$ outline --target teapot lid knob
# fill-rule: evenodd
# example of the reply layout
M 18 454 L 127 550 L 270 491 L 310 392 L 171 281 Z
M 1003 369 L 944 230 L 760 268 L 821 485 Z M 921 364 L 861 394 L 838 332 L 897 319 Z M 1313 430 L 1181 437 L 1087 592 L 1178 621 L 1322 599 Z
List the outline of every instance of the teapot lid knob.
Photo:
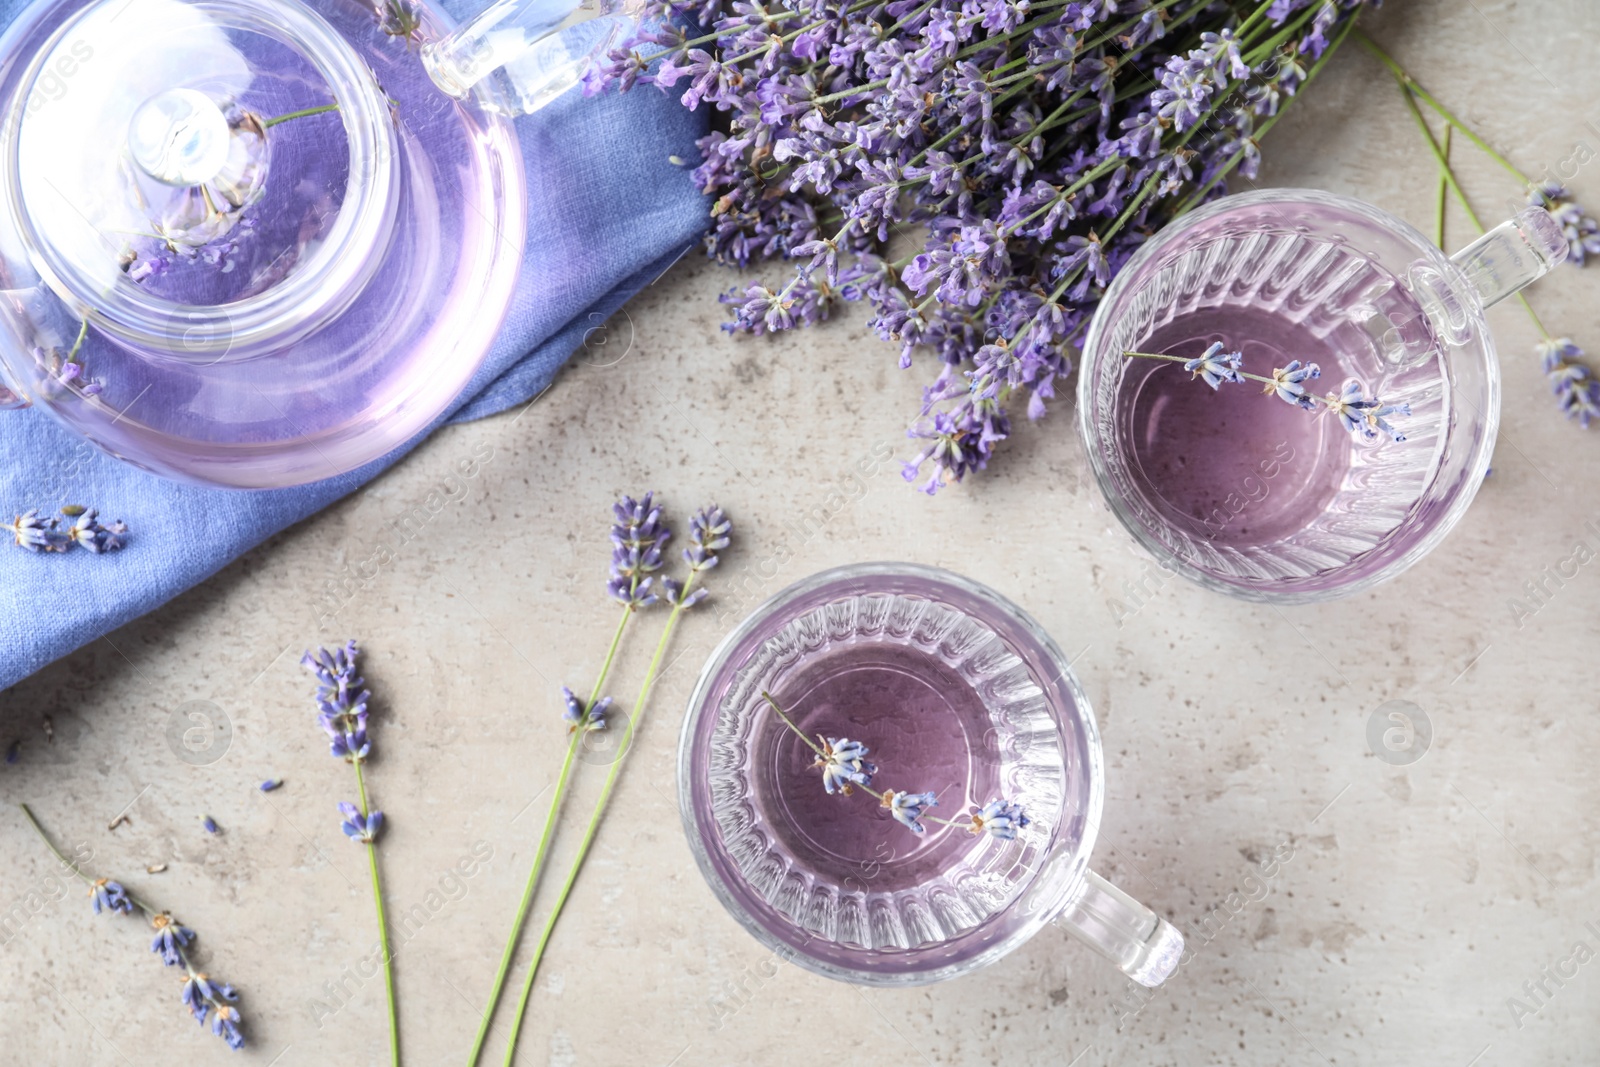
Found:
M 196 186 L 210 181 L 218 175 L 227 163 L 231 144 L 230 126 L 221 108 L 206 94 L 191 88 L 174 88 L 155 94 L 138 106 L 129 123 L 128 144 L 133 160 L 144 172 L 157 181 L 170 186 Z

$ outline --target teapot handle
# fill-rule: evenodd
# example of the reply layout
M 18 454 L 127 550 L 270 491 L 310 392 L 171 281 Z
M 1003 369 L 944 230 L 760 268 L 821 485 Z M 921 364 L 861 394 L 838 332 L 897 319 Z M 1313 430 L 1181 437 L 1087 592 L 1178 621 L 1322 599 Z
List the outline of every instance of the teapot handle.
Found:
M 435 84 L 450 97 L 464 98 L 485 80 L 499 91 L 482 94 L 484 107 L 508 115 L 531 114 L 577 84 L 590 62 L 603 56 L 637 26 L 646 7 L 645 0 L 498 0 L 448 36 L 423 45 L 422 62 Z

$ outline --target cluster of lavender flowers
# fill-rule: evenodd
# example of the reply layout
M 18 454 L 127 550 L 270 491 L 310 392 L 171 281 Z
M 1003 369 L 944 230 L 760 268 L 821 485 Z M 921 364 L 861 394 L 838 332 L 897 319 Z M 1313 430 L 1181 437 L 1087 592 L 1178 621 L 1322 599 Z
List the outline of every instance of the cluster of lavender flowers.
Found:
M 95 554 L 117 551 L 124 547 L 128 533 L 127 525 L 120 519 L 107 525 L 100 523 L 96 509 L 70 505 L 61 508 L 59 517 L 43 517 L 36 508 L 14 517 L 14 522 L 3 526 L 12 536 L 16 546 L 32 552 L 65 553 L 78 546 Z
M 652 23 L 585 77 L 587 90 L 651 84 L 727 113 L 726 127 L 703 138 L 695 181 L 715 199 L 708 251 L 721 262 L 745 268 L 752 259 L 780 257 L 802 261 L 795 276 L 777 290 L 759 283 L 723 298 L 736 307 L 730 329 L 757 334 L 818 322 L 842 300 L 871 303 L 870 327 L 898 347 L 903 368 L 919 350 L 934 353 L 942 366 L 909 433 L 926 444 L 903 472 L 911 482 L 931 463 L 927 493 L 982 467 L 1011 431 L 1010 408 L 1023 401 L 1029 419 L 1041 418 L 1107 284 L 1143 241 L 1167 220 L 1221 193 L 1232 170 L 1253 177 L 1259 162 L 1258 140 L 1344 37 L 1366 0 L 799 0 L 774 6 L 742 0 L 662 0 L 666 24 Z
M 63 856 L 50 840 L 26 804 L 21 808 L 34 829 L 63 866 L 88 885 L 88 894 L 94 913 L 131 914 L 137 909 L 148 918 L 155 933 L 150 948 L 168 967 L 182 967 L 185 975 L 181 993 L 182 1004 L 202 1026 L 210 1021 L 212 1032 L 223 1039 L 232 1050 L 242 1049 L 245 1044 L 240 1013 L 234 1005 L 239 995 L 229 983 L 217 981 L 194 968 L 188 955 L 197 935 L 166 911 L 159 911 L 127 892 L 119 882 L 106 878 L 91 878 L 74 863 Z
M 779 716 L 782 722 L 816 753 L 811 767 L 821 771 L 822 783 L 828 795 L 850 796 L 857 788 L 877 798 L 894 819 L 919 836 L 925 833 L 924 818 L 950 826 L 964 826 L 973 834 L 987 834 L 1001 840 L 1015 840 L 1018 830 L 1031 824 L 1020 804 L 997 798 L 982 806 L 972 805 L 965 820 L 950 820 L 926 814 L 939 803 L 934 792 L 876 791 L 871 783 L 878 770 L 876 765 L 866 759 L 870 749 L 861 742 L 843 737 L 831 738 L 821 734 L 815 742 L 801 731 L 769 693 L 762 696 Z

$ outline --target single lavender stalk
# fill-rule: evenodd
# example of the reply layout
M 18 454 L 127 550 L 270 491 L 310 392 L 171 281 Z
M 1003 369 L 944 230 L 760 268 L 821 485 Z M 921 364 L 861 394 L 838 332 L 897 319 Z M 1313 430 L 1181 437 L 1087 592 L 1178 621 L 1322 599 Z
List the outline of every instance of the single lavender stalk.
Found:
M 650 491 L 640 499 L 624 496 L 613 506 L 614 522 L 610 533 L 613 549 L 610 575 L 607 585 L 607 594 L 622 604 L 622 613 L 587 703 L 564 687 L 564 719 L 570 723 L 569 741 L 531 869 L 468 1060 L 469 1067 L 478 1062 L 520 941 L 564 801 L 583 733 L 605 728 L 604 716 L 611 699 L 601 695 L 628 624 L 638 611 L 659 602 L 654 574 L 662 567 L 662 551 L 672 532 L 661 522 L 661 508 Z
M 195 970 L 186 951 L 197 935 L 173 918 L 169 912 L 158 910 L 127 891 L 118 882 L 105 878 L 92 878 L 59 851 L 26 803 L 19 805 L 32 828 L 63 867 L 88 884 L 92 908 L 97 915 L 103 912 L 131 914 L 136 908 L 148 919 L 156 933 L 151 947 L 167 966 L 181 966 L 187 975 L 181 994 L 182 1004 L 202 1026 L 210 1016 L 212 1032 L 223 1039 L 232 1050 L 243 1049 L 245 1042 L 238 1009 L 232 1006 L 239 996 L 231 985 L 211 979 L 207 974 Z
M 508 1042 L 504 1063 L 508 1067 L 514 1062 L 517 1041 L 541 959 L 587 855 L 614 790 L 632 738 L 643 717 L 647 701 L 681 615 L 705 598 L 707 591 L 695 588 L 702 576 L 717 566 L 720 552 L 729 545 L 732 524 L 721 508 L 713 505 L 696 513 L 690 521 L 690 546 L 682 553 L 690 568 L 687 578 L 681 583 L 667 577 L 662 580 L 663 596 L 672 607 L 629 718 L 623 725 L 616 758 L 611 765 L 574 860 L 544 926 L 528 968 Z
M 343 818 L 341 828 L 354 844 L 365 844 L 381 944 L 388 1009 L 391 1062 L 396 1067 L 401 1063 L 392 952 L 376 854 L 375 843 L 384 820 L 383 813 L 370 805 L 362 768 L 372 749 L 367 730 L 371 695 L 357 671 L 359 651 L 356 641 L 350 639 L 344 647 L 331 652 L 325 648 L 305 652 L 301 662 L 317 679 L 318 722 L 330 739 L 330 754 L 354 766 L 360 806 L 341 801 L 337 806 Z
M 1346 431 L 1373 440 L 1382 432 L 1398 443 L 1407 439 L 1384 418 L 1389 415 L 1411 415 L 1409 403 L 1386 404 L 1377 398 L 1366 396 L 1362 384 L 1353 378 L 1346 381 L 1339 391 L 1322 396 L 1311 393 L 1303 383 L 1320 376 L 1319 365 L 1292 360 L 1286 367 L 1275 369 L 1270 377 L 1240 371 L 1241 352 L 1225 352 L 1222 342 L 1213 342 L 1200 357 L 1191 357 L 1133 351 L 1124 351 L 1124 357 L 1160 360 L 1179 363 L 1214 391 L 1226 383 L 1241 383 L 1247 379 L 1265 384 L 1263 392 L 1308 411 L 1324 410 L 1338 417 Z
M 869 784 L 878 767 L 864 759 L 869 750 L 862 742 L 819 735 L 820 744 L 811 740 L 793 721 L 769 693 L 764 690 L 761 695 L 788 728 L 817 754 L 812 767 L 823 771 L 823 783 L 827 793 L 848 796 L 857 788 L 878 799 L 895 819 L 917 834 L 926 832 L 920 820 L 925 819 L 949 826 L 962 826 L 974 834 L 985 833 L 1002 840 L 1014 840 L 1018 830 L 1030 823 L 1021 805 L 998 798 L 982 806 L 972 805 L 965 821 L 926 814 L 927 809 L 937 806 L 937 795 L 931 792 L 913 793 L 890 790 L 878 791 Z

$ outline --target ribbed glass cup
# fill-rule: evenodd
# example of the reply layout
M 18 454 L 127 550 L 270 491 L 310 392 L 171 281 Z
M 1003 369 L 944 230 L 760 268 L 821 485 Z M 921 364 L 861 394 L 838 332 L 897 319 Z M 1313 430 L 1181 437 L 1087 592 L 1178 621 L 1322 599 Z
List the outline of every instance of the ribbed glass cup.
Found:
M 1270 190 L 1223 198 L 1167 226 L 1129 261 L 1103 297 L 1085 340 L 1079 381 L 1078 426 L 1096 477 L 1118 519 L 1166 566 L 1210 588 L 1248 599 L 1277 602 L 1316 601 L 1359 591 L 1399 573 L 1432 550 L 1464 514 L 1484 477 L 1495 440 L 1500 398 L 1499 368 L 1483 309 L 1538 277 L 1565 256 L 1565 240 L 1543 209 L 1527 211 L 1451 258 L 1405 222 L 1355 199 L 1309 190 Z M 1258 383 L 1226 384 L 1213 393 L 1176 363 L 1125 356 L 1130 350 L 1191 358 L 1216 341 L 1243 355 L 1245 372 L 1266 376 L 1295 359 L 1320 365 L 1323 377 L 1305 384 L 1321 396 L 1354 381 L 1387 404 L 1409 404 L 1411 414 L 1390 416 L 1405 440 L 1353 435 L 1322 408 L 1310 413 L 1263 394 Z
M 692 696 L 679 750 L 680 807 L 695 858 L 720 900 L 761 942 L 819 974 L 865 984 L 911 985 L 957 976 L 1001 957 L 1064 912 L 1068 927 L 1147 985 L 1161 981 L 1174 965 L 1181 940 L 1170 926 L 1087 871 L 1103 801 L 1102 750 L 1091 710 L 1057 645 L 1019 609 L 990 590 L 948 572 L 907 564 L 865 564 L 824 572 L 781 592 L 736 628 L 712 655 Z M 938 793 L 937 815 L 960 819 L 970 807 L 999 797 L 1022 804 L 1031 822 L 1011 841 L 929 821 L 920 837 L 892 820 L 872 797 L 825 795 L 810 749 L 774 713 L 762 695 L 769 692 L 808 735 L 844 736 L 867 743 L 879 768 L 874 788 Z M 1086 934 L 1083 925 L 1115 927 Z

